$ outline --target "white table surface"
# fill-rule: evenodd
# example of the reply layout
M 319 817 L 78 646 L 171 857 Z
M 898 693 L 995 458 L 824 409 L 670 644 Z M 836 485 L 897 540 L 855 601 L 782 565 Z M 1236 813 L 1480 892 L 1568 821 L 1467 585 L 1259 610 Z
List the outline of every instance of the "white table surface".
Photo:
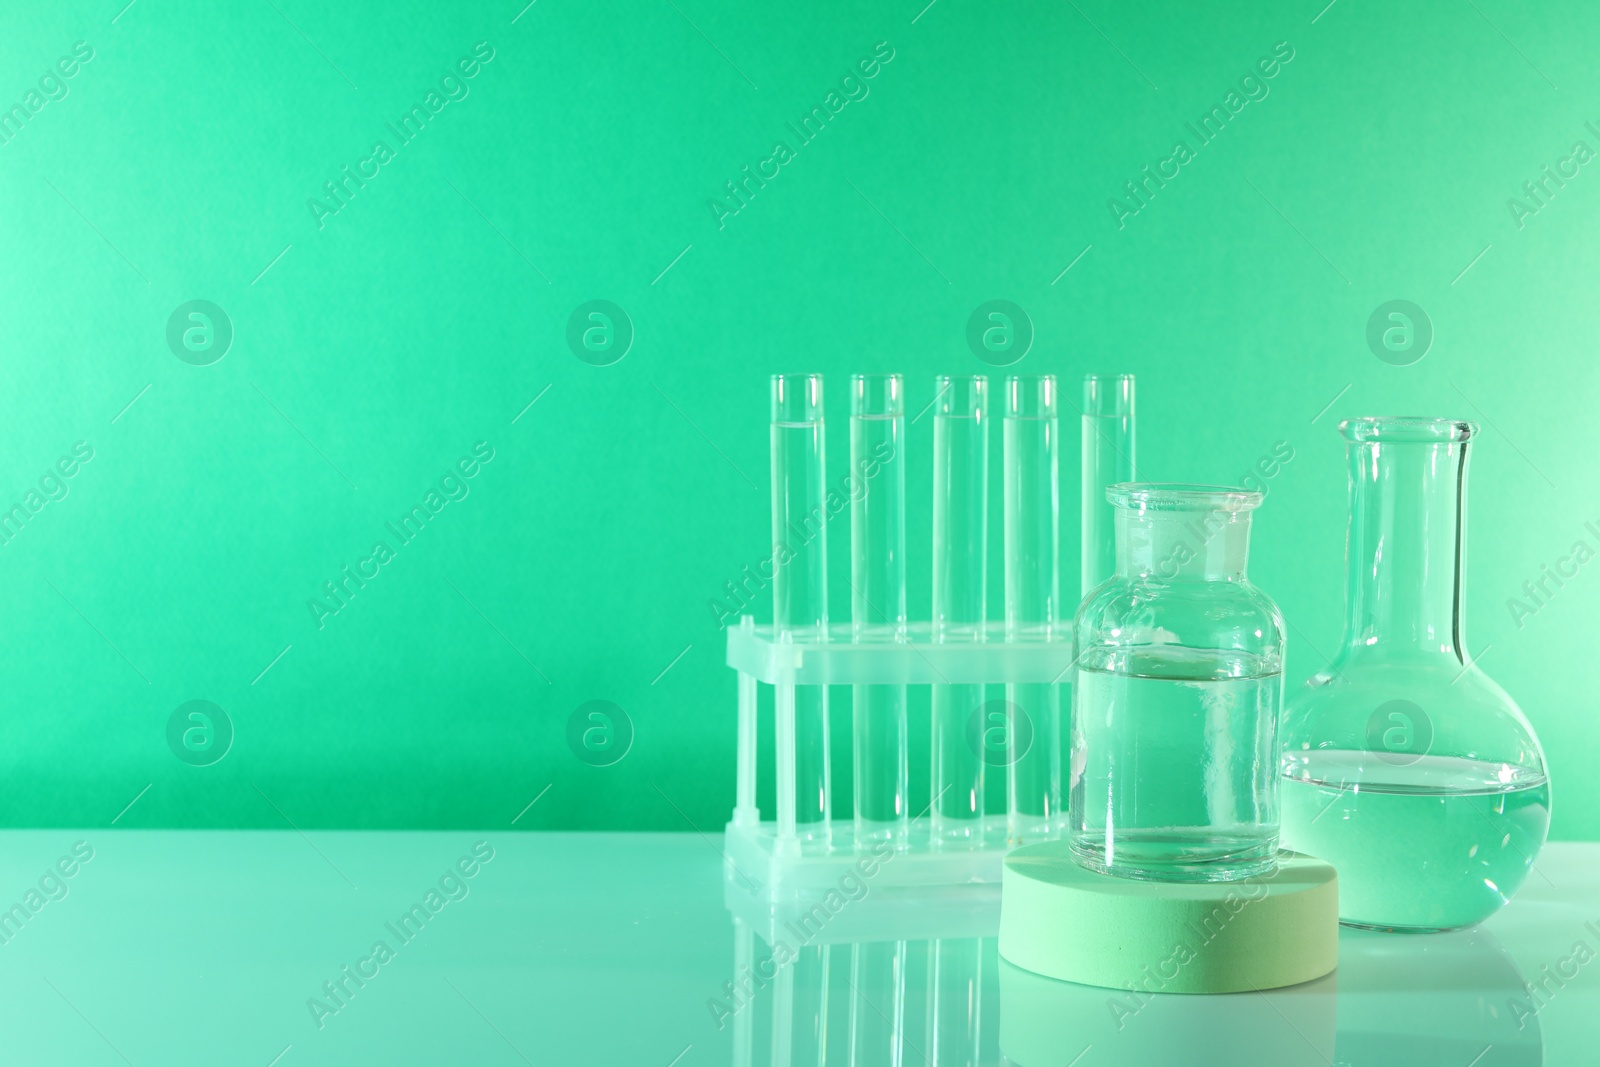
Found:
M 784 1063 L 1043 1063 L 1092 1067 L 1123 1063 L 1436 1064 L 1465 1067 L 1600 1065 L 1600 844 L 1550 843 L 1519 897 L 1481 928 L 1465 934 L 1410 936 L 1342 932 L 1340 969 L 1327 979 L 1297 989 L 1229 997 L 1156 997 L 1133 1012 L 1111 1006 L 1112 992 L 1034 979 L 998 961 L 993 937 L 812 947 L 719 1027 L 716 1005 L 735 972 L 735 926 L 724 904 L 720 840 L 685 834 L 102 831 L 29 830 L 0 832 L 0 917 L 15 902 L 28 914 L 0 927 L 0 1064 L 278 1064 L 635 1064 L 651 1067 Z M 404 942 L 389 927 L 480 842 L 494 858 L 446 885 L 422 929 Z M 371 975 L 339 1004 L 322 992 L 348 965 Z M 375 963 L 372 948 L 384 939 L 393 958 Z M 64 857 L 73 875 L 46 877 Z M 1522 984 L 1541 983 L 1547 991 L 1529 998 Z M 1513 1001 L 1539 1008 L 1530 1018 Z

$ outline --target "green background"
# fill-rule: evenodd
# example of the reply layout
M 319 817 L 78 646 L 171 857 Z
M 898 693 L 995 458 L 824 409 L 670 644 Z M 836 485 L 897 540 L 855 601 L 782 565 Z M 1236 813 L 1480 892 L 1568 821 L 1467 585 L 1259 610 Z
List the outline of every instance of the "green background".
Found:
M 1468 643 L 1539 730 L 1555 781 L 1554 837 L 1600 837 L 1592 649 L 1600 564 L 1590 564 L 1520 628 L 1505 603 L 1600 521 L 1593 442 L 1600 179 L 1592 162 L 1519 227 L 1506 202 L 1600 126 L 1600 21 L 1586 5 L 1474 2 L 1196 5 L 831 3 L 782 8 L 708 0 L 352 5 L 116 1 L 15 7 L 0 18 L 0 101 L 17 103 L 78 40 L 94 55 L 0 150 L 0 291 L 5 292 L 0 505 L 16 504 L 78 440 L 95 454 L 0 551 L 0 820 L 15 825 L 619 828 L 716 830 L 732 806 L 734 686 L 709 600 L 767 549 L 767 375 L 785 369 L 828 374 L 832 477 L 843 475 L 846 374 L 903 370 L 913 413 L 930 400 L 932 375 L 986 370 L 965 340 L 972 310 L 996 298 L 1025 308 L 1036 337 L 1016 372 L 1061 374 L 1070 400 L 1087 369 L 1140 375 L 1140 475 L 1155 480 L 1236 481 L 1283 441 L 1293 448 L 1257 518 L 1251 574 L 1292 620 L 1291 684 L 1322 665 L 1338 644 L 1343 606 L 1344 459 L 1335 424 L 1351 414 L 1426 413 L 1482 420 L 1472 476 Z M 306 604 L 480 441 L 495 451 L 468 487 L 321 629 Z M 1106 201 L 1181 138 L 1281 41 L 1294 52 L 1254 101 L 1120 229 Z M 306 202 L 378 140 L 481 40 L 494 52 L 466 87 L 321 227 Z M 881 41 L 894 55 L 819 135 L 720 227 L 708 202 L 824 98 Z M 567 747 L 567 718 L 590 699 L 624 708 L 636 739 L 615 766 L 587 766 Z M 1364 340 L 1373 309 L 1399 297 L 1423 307 L 1436 335 L 1420 363 L 1390 366 Z M 220 763 L 186 766 L 166 743 L 173 709 L 199 698 L 225 709 L 236 735 Z M 620 363 L 590 366 L 567 345 L 568 316 L 594 298 L 624 308 L 636 337 Z M 221 361 L 195 367 L 167 347 L 168 316 L 194 298 L 222 306 L 236 334 Z M 910 427 L 912 611 L 927 613 L 929 419 Z M 1063 571 L 1076 575 L 1077 435 L 1069 417 L 1063 453 Z M 845 521 L 833 527 L 835 572 L 848 561 Z

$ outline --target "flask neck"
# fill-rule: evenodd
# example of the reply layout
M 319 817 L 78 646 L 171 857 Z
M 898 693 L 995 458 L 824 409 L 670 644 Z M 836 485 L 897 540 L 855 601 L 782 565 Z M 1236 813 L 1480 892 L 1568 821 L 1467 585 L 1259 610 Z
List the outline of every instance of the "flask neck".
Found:
M 1251 512 L 1247 511 L 1205 508 L 1164 511 L 1140 511 L 1118 508 L 1115 517 L 1118 577 L 1172 580 L 1241 581 L 1246 577 Z
M 1350 442 L 1350 511 L 1347 550 L 1349 570 L 1345 640 L 1347 654 L 1372 650 L 1393 654 L 1443 654 L 1464 663 L 1462 577 L 1465 561 L 1465 525 L 1467 441 L 1366 440 Z

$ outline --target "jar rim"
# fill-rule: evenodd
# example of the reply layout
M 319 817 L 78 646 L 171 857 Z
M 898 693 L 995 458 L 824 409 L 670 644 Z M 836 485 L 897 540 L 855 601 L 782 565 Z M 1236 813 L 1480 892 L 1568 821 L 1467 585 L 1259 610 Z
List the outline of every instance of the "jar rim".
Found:
M 1339 424 L 1339 430 L 1347 441 L 1358 443 L 1377 441 L 1432 443 L 1466 442 L 1479 432 L 1478 424 L 1469 420 L 1421 416 L 1371 416 L 1347 419 Z
M 1210 510 L 1230 512 L 1247 512 L 1259 507 L 1266 497 L 1264 493 L 1239 487 L 1183 483 L 1150 483 L 1128 482 L 1109 486 L 1106 491 L 1107 500 L 1115 506 L 1140 511 L 1187 511 Z

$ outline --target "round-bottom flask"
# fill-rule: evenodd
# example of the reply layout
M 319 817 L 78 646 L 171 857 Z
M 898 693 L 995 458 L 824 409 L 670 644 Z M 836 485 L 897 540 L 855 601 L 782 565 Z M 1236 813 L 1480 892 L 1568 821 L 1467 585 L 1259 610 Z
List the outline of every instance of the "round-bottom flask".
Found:
M 1463 631 L 1467 449 L 1478 428 L 1467 421 L 1386 416 L 1341 423 L 1350 459 L 1347 618 L 1343 647 L 1331 663 L 1290 700 L 1284 715 L 1281 771 L 1284 845 L 1331 861 L 1339 872 L 1341 921 L 1349 925 L 1401 931 L 1440 931 L 1479 923 L 1503 906 L 1524 882 L 1549 828 L 1550 795 L 1544 756 L 1532 728 L 1514 701 L 1470 660 Z

